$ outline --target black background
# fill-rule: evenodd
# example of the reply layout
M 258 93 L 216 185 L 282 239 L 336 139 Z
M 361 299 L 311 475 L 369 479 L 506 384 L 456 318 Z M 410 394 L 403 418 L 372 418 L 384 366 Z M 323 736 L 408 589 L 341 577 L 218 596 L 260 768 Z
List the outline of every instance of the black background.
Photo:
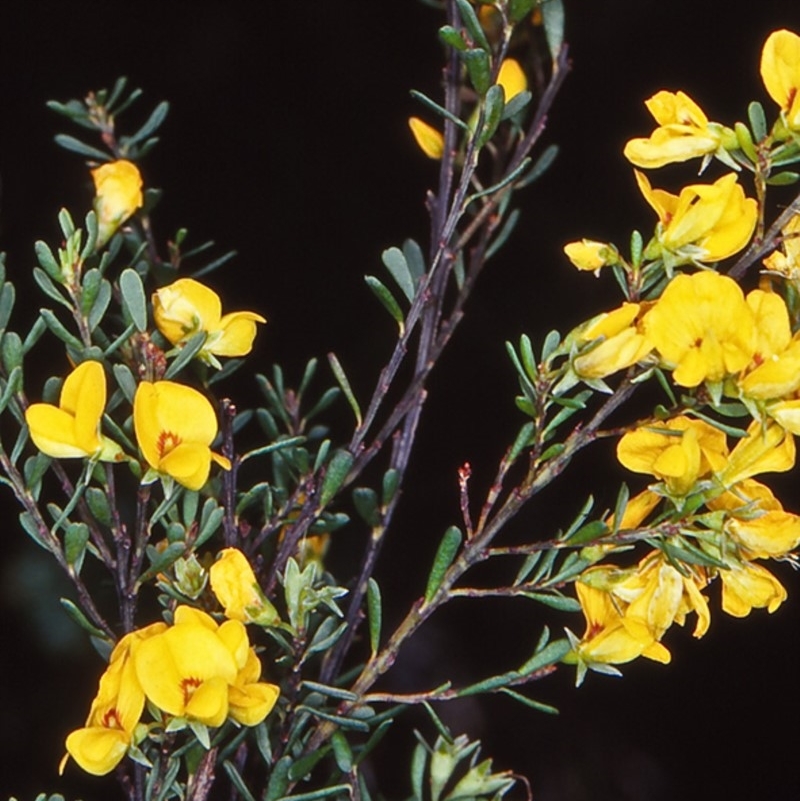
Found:
M 258 371 L 278 360 L 296 382 L 307 358 L 336 350 L 364 398 L 391 346 L 392 323 L 367 292 L 361 276 L 380 271 L 379 252 L 411 235 L 427 247 L 424 193 L 436 178 L 436 167 L 418 153 L 406 129 L 406 117 L 420 111 L 407 94 L 411 87 L 436 95 L 438 83 L 437 13 L 413 0 L 318 2 L 179 2 L 161 3 L 7 2 L 0 13 L 0 243 L 22 300 L 13 322 L 22 329 L 40 302 L 30 290 L 34 239 L 58 242 L 56 211 L 65 204 L 79 219 L 91 202 L 91 184 L 82 161 L 54 147 L 51 136 L 69 127 L 44 107 L 44 100 L 78 97 L 125 74 L 146 93 L 130 116 L 132 126 L 161 98 L 173 104 L 160 144 L 143 165 L 145 182 L 167 190 L 154 222 L 161 241 L 185 225 L 196 243 L 209 236 L 240 254 L 234 263 L 211 279 L 230 309 L 257 309 L 269 318 L 252 360 Z M 766 99 L 758 74 L 759 51 L 767 33 L 779 27 L 800 30 L 800 15 L 790 3 L 766 0 L 748 8 L 721 1 L 567 0 L 567 32 L 574 68 L 551 114 L 547 139 L 563 148 L 554 170 L 522 196 L 525 217 L 508 248 L 481 279 L 462 327 L 433 379 L 411 483 L 379 570 L 384 595 L 394 600 L 388 623 L 417 594 L 442 530 L 457 519 L 456 468 L 469 459 L 477 496 L 521 419 L 512 404 L 516 384 L 502 344 L 526 331 L 539 338 L 552 327 L 566 329 L 617 300 L 611 281 L 575 273 L 560 253 L 564 242 L 583 236 L 625 242 L 633 226 L 646 231 L 653 221 L 620 154 L 625 140 L 652 128 L 641 101 L 660 88 L 685 89 L 715 120 L 743 119 L 749 99 Z M 536 688 L 537 697 L 562 709 L 557 719 L 522 710 L 504 698 L 441 709 L 454 728 L 481 738 L 498 766 L 529 775 L 537 801 L 796 798 L 800 789 L 797 771 L 797 577 L 780 568 L 790 599 L 773 617 L 757 610 L 745 622 L 714 616 L 710 633 L 698 644 L 684 631 L 669 632 L 673 664 L 633 663 L 622 680 L 593 676 L 576 692 L 566 671 Z M 56 777 L 64 735 L 83 721 L 102 665 L 55 601 L 67 589 L 39 550 L 23 538 L 9 502 L 0 574 L 2 679 L 0 683 L 0 799 L 14 793 L 23 801 L 44 790 L 95 801 L 117 798 L 113 781 L 87 780 L 73 764 L 63 780 Z M 421 633 L 399 664 L 394 687 L 428 687 L 448 675 L 462 682 L 516 665 L 528 655 L 544 622 L 582 628 L 578 619 L 496 602 L 483 606 L 455 605 Z M 621 475 L 607 450 L 590 454 L 514 526 L 513 536 L 543 537 L 570 520 L 592 488 L 600 506 L 611 504 Z M 385 793 L 394 800 L 410 792 L 405 769 L 414 740 L 405 728 L 389 737 L 373 765 Z M 692 179 L 692 167 L 661 170 L 653 183 L 674 188 Z M 361 541 L 357 530 L 342 535 L 333 556 L 344 563 Z M 779 482 L 787 507 L 799 512 L 794 477 Z M 408 719 L 432 734 L 422 716 Z

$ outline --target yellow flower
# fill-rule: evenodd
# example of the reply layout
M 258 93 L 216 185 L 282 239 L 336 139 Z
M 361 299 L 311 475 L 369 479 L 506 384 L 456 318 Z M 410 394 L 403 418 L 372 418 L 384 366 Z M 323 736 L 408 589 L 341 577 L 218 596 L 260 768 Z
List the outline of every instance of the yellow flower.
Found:
M 762 79 L 769 95 L 780 106 L 782 115 L 789 129 L 795 131 L 800 129 L 800 37 L 796 34 L 784 29 L 773 32 L 767 39 L 763 47 L 760 68 Z
M 680 416 L 661 423 L 657 423 L 626 433 L 620 440 L 617 447 L 617 456 L 621 464 L 630 470 L 655 476 L 664 482 L 671 494 L 679 496 L 690 492 L 698 480 L 724 467 L 727 461 L 727 445 L 724 433 L 703 421 Z
M 719 481 L 726 487 L 730 487 L 752 476 L 766 472 L 784 472 L 791 469 L 795 462 L 796 450 L 793 436 L 777 422 L 770 422 L 765 425 L 753 420 L 747 431 L 747 435 L 739 440 L 731 453 L 725 466 L 718 474 Z
M 670 652 L 647 631 L 638 631 L 634 634 L 625 627 L 619 603 L 615 602 L 610 593 L 592 586 L 584 581 L 582 575 L 581 580 L 575 582 L 576 593 L 586 620 L 586 630 L 576 650 L 575 657 L 589 663 L 612 664 L 622 664 L 642 656 L 664 663 L 670 662 Z M 590 574 L 595 569 L 589 568 L 584 575 Z M 565 661 L 574 661 L 568 657 Z
M 729 565 L 729 569 L 718 571 L 722 584 L 722 607 L 725 612 L 735 617 L 745 617 L 755 608 L 767 608 L 769 613 L 773 613 L 786 600 L 787 594 L 785 589 L 772 574 L 760 565 L 746 562 L 741 565 Z
M 718 497 L 707 501 L 707 507 L 712 510 L 723 510 L 728 512 L 725 523 L 725 530 L 742 550 L 744 556 L 749 559 L 782 557 L 800 545 L 800 516 L 786 512 L 768 487 L 752 479 L 745 479 Z
M 653 349 L 652 345 L 633 323 L 638 315 L 641 304 L 631 303 L 624 303 L 620 308 L 597 317 L 579 336 L 583 342 L 601 341 L 595 347 L 574 358 L 573 367 L 576 374 L 583 378 L 592 379 L 602 378 L 639 362 Z
M 190 490 L 199 490 L 207 480 L 212 459 L 225 469 L 230 469 L 230 463 L 226 458 L 210 451 L 210 445 L 217 435 L 217 420 L 210 402 L 197 391 L 189 387 L 169 381 L 145 382 L 139 384 L 134 399 L 133 415 L 136 438 L 146 461 L 154 471 L 171 477 Z
M 229 705 L 229 717 L 242 725 L 249 726 L 255 726 L 265 719 L 277 701 L 280 691 L 277 685 L 259 681 L 261 674 L 261 663 L 252 647 L 248 652 L 246 663 L 238 673 L 234 684 L 229 687 L 228 701 Z
M 66 742 L 67 752 L 83 770 L 94 775 L 104 775 L 110 772 L 123 758 L 134 739 L 134 733 L 143 711 L 145 697 L 135 672 L 132 656 L 139 644 L 149 638 L 166 630 L 166 623 L 157 623 L 127 635 L 120 640 L 112 652 L 108 667 L 100 680 L 97 696 L 93 701 L 85 727 L 69 733 Z M 66 762 L 66 756 L 59 767 L 62 773 Z
M 238 621 L 227 621 L 218 627 L 214 620 L 204 613 L 186 606 L 180 606 L 175 610 L 174 625 L 142 642 L 133 654 L 136 675 L 146 696 L 156 707 L 170 715 L 195 721 L 211 727 L 221 726 L 228 714 L 228 688 L 235 683 L 239 670 L 245 665 L 249 646 L 243 624 Z
M 498 72 L 497 82 L 504 90 L 504 98 L 506 104 L 514 97 L 522 92 L 527 90 L 527 78 L 518 61 L 512 58 L 506 58 L 503 61 Z
M 782 231 L 781 250 L 777 250 L 770 254 L 763 262 L 768 271 L 777 273 L 790 280 L 795 281 L 800 280 L 800 214 L 794 214 Z
M 586 239 L 569 243 L 563 248 L 565 254 L 576 268 L 583 271 L 593 271 L 597 273 L 600 268 L 618 263 L 619 257 L 615 249 L 608 244 Z
M 206 340 L 198 355 L 206 361 L 220 367 L 216 356 L 236 357 L 245 355 L 250 352 L 256 333 L 256 323 L 266 323 L 265 317 L 253 312 L 234 312 L 223 315 L 219 296 L 209 288 L 193 279 L 184 278 L 157 290 L 153 295 L 153 312 L 156 326 L 169 342 L 174 345 L 184 342 L 200 331 L 207 333 Z
M 226 548 L 219 555 L 216 562 L 208 569 L 211 588 L 225 611 L 226 617 L 246 623 L 251 622 L 261 625 L 269 625 L 278 621 L 279 616 L 274 606 L 266 599 L 259 585 L 248 560 L 242 552 L 235 548 Z
M 729 173 L 712 184 L 695 184 L 683 188 L 678 196 L 653 188 L 644 174 L 635 170 L 637 182 L 643 195 L 659 217 L 656 238 L 662 249 L 669 254 L 674 264 L 696 261 L 713 262 L 724 259 L 736 253 L 746 246 L 755 228 L 757 217 L 757 204 L 754 199 L 746 198 L 735 174 Z
M 673 378 L 680 386 L 693 387 L 705 381 L 720 382 L 726 375 L 740 371 L 750 363 L 756 348 L 756 333 L 754 315 L 738 285 L 729 277 L 706 271 L 691 275 L 681 274 L 673 279 L 643 321 L 646 336 L 652 341 L 667 367 L 674 370 Z
M 443 134 L 418 117 L 411 117 L 407 122 L 417 144 L 424 154 L 430 158 L 437 160 L 442 158 L 444 151 L 444 139 Z
M 30 404 L 25 414 L 31 438 L 40 451 L 55 458 L 89 458 L 115 462 L 123 458 L 121 447 L 100 433 L 100 425 L 106 402 L 106 381 L 102 363 L 95 361 L 86 361 L 77 366 L 64 381 L 61 392 L 58 407 L 44 403 Z
M 104 164 L 91 171 L 95 186 L 96 193 L 94 207 L 98 220 L 98 233 L 97 248 L 102 247 L 123 223 L 143 206 L 142 181 L 138 168 L 131 161 L 119 160 Z
M 634 165 L 644 168 L 656 168 L 664 165 L 714 153 L 720 147 L 721 133 L 717 126 L 711 127 L 706 116 L 697 104 L 683 92 L 674 93 L 661 90 L 644 103 L 659 125 L 648 138 L 634 138 L 625 145 L 624 155 Z

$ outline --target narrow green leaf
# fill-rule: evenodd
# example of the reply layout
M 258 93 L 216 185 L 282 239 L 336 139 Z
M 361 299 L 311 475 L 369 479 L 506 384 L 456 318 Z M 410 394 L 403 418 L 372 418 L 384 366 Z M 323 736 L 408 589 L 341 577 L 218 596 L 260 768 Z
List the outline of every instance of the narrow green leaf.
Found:
M 267 787 L 263 797 L 263 801 L 277 801 L 284 793 L 289 785 L 289 771 L 292 766 L 294 759 L 290 756 L 284 756 L 273 766 Z
M 349 729 L 365 732 L 369 731 L 369 725 L 363 721 L 358 719 L 345 717 L 324 712 L 318 709 L 304 705 L 301 705 L 295 708 L 299 711 L 305 711 L 309 712 L 316 717 L 329 722 L 334 723 L 344 729 Z
M 521 189 L 535 182 L 547 172 L 559 154 L 559 149 L 557 145 L 551 144 L 546 147 L 525 176 L 517 181 L 516 188 Z
M 358 487 L 353 490 L 353 499 L 356 510 L 361 517 L 369 526 L 374 527 L 378 526 L 380 522 L 380 513 L 377 494 L 373 489 L 365 487 Z
M 77 523 L 70 523 L 67 527 L 64 536 L 64 553 L 68 564 L 74 566 L 77 573 L 79 573 L 88 542 L 89 538 L 89 530 L 87 525 L 81 521 Z
M 630 498 L 630 492 L 627 484 L 623 483 L 620 488 L 616 501 L 613 522 L 612 534 L 616 534 L 619 530 Z
M 527 555 L 514 580 L 512 586 L 517 586 L 525 581 L 542 557 L 543 551 L 537 551 Z
M 527 90 L 523 90 L 515 95 L 504 104 L 501 121 L 507 120 L 515 117 L 520 114 L 525 107 L 529 104 L 532 98 L 531 92 Z
M 467 72 L 473 87 L 480 97 L 484 97 L 491 85 L 491 62 L 488 54 L 487 49 L 479 48 L 462 52 L 461 57 L 467 68 Z
M 374 578 L 370 577 L 368 581 L 367 590 L 367 608 L 369 629 L 370 649 L 373 656 L 377 653 L 379 647 L 382 624 L 382 603 L 380 589 L 377 582 Z
M 469 131 L 469 127 L 465 122 L 431 99 L 422 93 L 412 89 L 409 94 L 415 99 L 420 101 L 430 109 L 439 115 L 450 121 L 465 131 Z
M 349 773 L 353 765 L 353 754 L 348 742 L 343 733 L 339 731 L 335 731 L 331 737 L 331 743 L 333 748 L 334 758 L 338 768 L 345 773 Z
M 49 531 L 41 530 L 30 513 L 25 511 L 20 513 L 19 518 L 19 522 L 24 531 L 29 535 L 34 542 L 44 549 L 55 554 L 58 545 L 54 538 L 50 535 Z
M 468 45 L 461 34 L 462 33 L 449 25 L 444 25 L 439 29 L 438 34 L 441 41 L 445 44 L 450 46 L 459 51 L 463 51 L 467 49 Z
M 341 487 L 347 477 L 354 460 L 354 456 L 345 450 L 339 450 L 333 456 L 327 467 L 320 493 L 320 507 L 324 509 L 333 498 Z
M 546 362 L 553 353 L 559 346 L 561 342 L 560 333 L 556 330 L 551 330 L 547 335 L 543 344 L 541 361 Z
M 771 186 L 782 186 L 794 184 L 800 179 L 800 173 L 789 171 L 783 171 L 770 176 L 766 181 L 767 184 Z
M 550 642 L 543 648 L 536 653 L 520 667 L 517 671 L 520 675 L 526 676 L 538 671 L 561 660 L 572 648 L 568 640 L 565 638 Z
M 13 283 L 5 282 L 0 293 L 0 331 L 5 330 L 8 325 L 15 301 L 15 289 Z
M 580 527 L 566 538 L 570 545 L 577 545 L 591 542 L 609 533 L 609 527 L 604 521 L 596 520 L 588 523 Z
M 205 332 L 200 331 L 189 339 L 182 347 L 179 354 L 171 363 L 165 373 L 165 378 L 170 379 L 176 376 L 195 356 L 200 351 L 204 344 L 207 336 Z
M 425 274 L 426 270 L 425 257 L 418 243 L 414 240 L 409 238 L 404 241 L 402 247 L 402 252 L 405 257 L 408 268 L 412 276 L 415 287 Z
M 68 599 L 61 597 L 60 602 L 67 613 L 77 624 L 92 636 L 107 642 L 108 637 L 102 630 L 91 624 L 82 611 L 77 607 L 75 603 Z
M 349 784 L 338 784 L 314 791 L 286 796 L 281 797 L 276 801 L 315 801 L 342 793 L 344 797 L 349 797 L 353 787 Z
M 110 160 L 111 156 L 107 153 L 85 143 L 72 136 L 64 134 L 58 134 L 53 138 L 57 145 L 69 151 L 74 152 L 84 157 L 102 162 L 106 162 Z
M 51 279 L 60 282 L 62 278 L 61 265 L 56 259 L 50 248 L 44 241 L 39 240 L 34 243 L 34 250 L 39 264 Z
M 365 281 L 370 289 L 389 313 L 398 325 L 402 333 L 404 329 L 404 315 L 398 303 L 388 288 L 377 278 L 370 275 L 365 275 Z
M 382 503 L 384 507 L 388 506 L 394 498 L 399 487 L 400 477 L 399 471 L 393 468 L 389 468 L 384 474 L 382 481 Z
M 134 269 L 128 268 L 122 271 L 119 280 L 120 291 L 124 307 L 139 332 L 147 331 L 147 303 L 143 284 L 140 276 Z
M 480 149 L 490 140 L 495 133 L 501 121 L 504 108 L 504 90 L 498 83 L 489 87 L 485 93 L 484 108 L 484 124 L 477 141 L 477 145 Z M 513 171 L 505 179 L 486 190 L 482 194 L 494 193 L 513 181 L 517 175 L 527 168 L 528 160 L 523 160 L 517 170 Z
M 452 525 L 446 531 L 437 550 L 428 580 L 424 597 L 426 604 L 430 602 L 438 590 L 447 571 L 451 565 L 459 549 L 462 539 L 462 534 L 458 527 Z
M 54 335 L 66 344 L 80 352 L 83 350 L 83 343 L 76 337 L 70 333 L 51 310 L 46 308 L 41 308 L 40 314 L 48 328 Z
M 525 593 L 525 597 L 536 601 L 556 610 L 568 612 L 577 612 L 581 610 L 580 604 L 576 599 L 558 594 L 552 593 L 544 593 L 532 592 L 530 593 Z
M 232 784 L 245 801 L 257 801 L 252 794 L 239 773 L 235 765 L 229 760 L 223 761 L 223 767 Z
M 358 695 L 349 691 L 340 688 L 334 687 L 309 680 L 303 680 L 302 686 L 310 691 L 319 693 L 328 697 L 353 702 L 358 700 Z
M 161 101 L 155 108 L 147 120 L 134 134 L 129 137 L 125 137 L 122 141 L 125 146 L 129 147 L 145 139 L 155 132 L 161 125 L 164 121 L 169 111 L 169 103 L 166 101 Z
M 0 345 L 0 357 L 4 368 L 7 373 L 11 373 L 16 367 L 21 369 L 23 358 L 23 344 L 21 339 L 17 333 L 9 330 L 2 338 Z
M 331 369 L 355 416 L 357 427 L 361 426 L 363 420 L 361 410 L 342 366 L 335 354 L 331 352 L 328 355 L 328 359 Z
M 33 279 L 45 295 L 65 308 L 72 309 L 71 304 L 58 288 L 57 286 L 45 271 L 38 267 L 33 267 Z
M 499 690 L 501 692 L 528 707 L 547 714 L 556 715 L 560 713 L 556 707 L 536 701 L 525 696 L 507 687 Z
M 765 113 L 762 104 L 756 101 L 752 101 L 748 107 L 748 116 L 750 123 L 756 142 L 760 142 L 767 136 L 767 125 Z
M 396 247 L 391 247 L 383 251 L 381 255 L 382 261 L 409 302 L 413 302 L 415 291 L 414 280 L 405 257 L 403 251 Z
M 552 59 L 555 62 L 561 49 L 563 42 L 565 18 L 565 14 L 562 0 L 547 0 L 539 5 L 542 14 L 545 33 Z
M 473 41 L 480 47 L 487 51 L 491 50 L 491 48 L 479 20 L 473 7 L 467 0 L 456 0 L 461 19 Z
M 186 543 L 182 542 L 170 543 L 163 551 L 157 552 L 153 549 L 148 549 L 148 553 L 151 558 L 151 566 L 141 574 L 136 583 L 136 587 L 140 587 L 156 575 L 168 569 L 175 561 L 186 553 Z
M 110 283 L 106 280 L 102 279 L 98 287 L 97 295 L 88 316 L 88 321 L 90 330 L 94 331 L 101 323 L 110 303 L 112 296 L 112 291 Z M 105 353 L 109 353 L 108 348 Z

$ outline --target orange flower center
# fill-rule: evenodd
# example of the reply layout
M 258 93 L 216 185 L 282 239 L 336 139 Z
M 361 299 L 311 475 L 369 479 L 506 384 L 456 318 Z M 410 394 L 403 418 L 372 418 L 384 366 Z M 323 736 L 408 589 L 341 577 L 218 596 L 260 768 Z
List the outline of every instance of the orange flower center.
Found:
M 159 456 L 162 458 L 181 443 L 180 437 L 175 433 L 167 431 L 161 431 L 158 438 L 156 446 Z
M 184 704 L 188 704 L 196 689 L 203 683 L 201 679 L 189 677 L 181 681 L 181 687 L 184 697 Z
M 102 723 L 103 727 L 111 729 L 123 729 L 122 723 L 121 723 L 118 711 L 114 707 L 106 712 L 102 719 Z

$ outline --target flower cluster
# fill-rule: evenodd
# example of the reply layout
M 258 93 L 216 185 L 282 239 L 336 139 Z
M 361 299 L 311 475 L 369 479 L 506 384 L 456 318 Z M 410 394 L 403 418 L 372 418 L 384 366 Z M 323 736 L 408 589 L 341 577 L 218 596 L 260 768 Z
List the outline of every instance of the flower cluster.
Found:
M 261 681 L 261 662 L 250 644 L 244 624 L 237 620 L 227 620 L 220 625 L 208 614 L 187 605 L 175 608 L 172 625 L 160 622 L 132 632 L 121 639 L 112 652 L 108 666 L 102 677 L 85 726 L 71 733 L 66 740 L 67 753 L 86 771 L 100 776 L 111 771 L 131 749 L 148 737 L 158 737 L 166 731 L 177 731 L 190 724 L 197 733 L 198 726 L 219 727 L 228 719 L 238 725 L 253 726 L 263 721 L 277 702 L 279 687 Z M 154 719 L 149 722 L 142 721 L 146 701 Z
M 785 588 L 759 560 L 789 559 L 800 544 L 800 516 L 785 510 L 767 486 L 753 478 L 761 473 L 788 471 L 795 463 L 794 434 L 800 433 L 800 342 L 794 297 L 800 278 L 800 215 L 788 220 L 779 249 L 764 261 L 768 272 L 757 288 L 745 293 L 734 279 L 716 272 L 712 266 L 746 247 L 764 210 L 745 193 L 733 171 L 711 183 L 686 186 L 676 195 L 653 187 L 643 172 L 634 172 L 641 192 L 659 218 L 651 241 L 627 262 L 613 245 L 586 239 L 566 245 L 565 254 L 578 269 L 597 272 L 610 266 L 626 291 L 628 302 L 581 325 L 571 334 L 570 371 L 589 385 L 632 365 L 660 370 L 687 393 L 670 411 L 622 435 L 616 453 L 623 467 L 654 479 L 649 487 L 627 503 L 622 519 L 606 521 L 620 536 L 587 555 L 591 562 L 629 548 L 628 542 L 646 539 L 653 549 L 633 565 L 595 564 L 580 573 L 575 590 L 587 624 L 582 638 L 571 635 L 572 649 L 566 661 L 579 664 L 579 679 L 587 667 L 606 672 L 641 655 L 665 663 L 671 657 L 661 639 L 673 623 L 683 624 L 690 612 L 698 616 L 693 635 L 701 638 L 711 624 L 706 588 L 719 579 L 722 611 L 739 618 L 760 607 L 774 612 L 786 598 Z M 757 163 L 747 129 L 737 122 L 736 131 L 711 121 L 686 93 L 660 91 L 645 103 L 659 125 L 649 137 L 629 140 L 623 153 L 635 166 L 650 169 L 700 156 L 704 168 L 713 157 L 738 171 L 744 166 L 766 181 L 770 158 L 786 158 L 800 127 L 800 36 L 784 30 L 771 34 L 762 49 L 761 74 L 768 93 L 780 107 L 780 119 L 760 143 L 762 163 Z M 736 432 L 712 419 L 726 405 L 732 415 L 753 419 Z M 678 273 L 675 268 L 686 264 L 703 268 L 695 273 Z M 729 447 L 728 433 L 739 436 L 734 448 Z M 703 405 L 712 407 L 711 417 L 701 412 Z

